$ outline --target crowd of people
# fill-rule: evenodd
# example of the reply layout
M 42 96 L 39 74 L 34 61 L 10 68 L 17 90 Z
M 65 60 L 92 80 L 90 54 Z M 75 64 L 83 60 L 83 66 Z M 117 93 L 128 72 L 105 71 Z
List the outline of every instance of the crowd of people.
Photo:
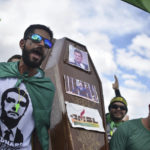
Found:
M 42 150 L 48 150 L 49 144 L 49 138 L 48 131 L 50 124 L 50 116 L 55 90 L 54 86 L 50 79 L 45 77 L 43 71 L 40 66 L 44 59 L 46 55 L 46 53 L 52 46 L 53 33 L 47 26 L 39 24 L 35 24 L 29 26 L 24 33 L 24 37 L 20 40 L 19 44 L 22 51 L 22 55 L 15 55 L 8 59 L 7 63 L 0 63 L 0 90 L 1 102 L 0 131 L 0 149 L 21 149 L 30 150 L 32 149 L 31 142 L 31 136 L 34 129 L 36 129 L 37 135 L 41 145 Z M 128 111 L 128 107 L 127 102 L 125 98 L 121 96 L 119 89 L 119 83 L 117 78 L 115 75 L 115 81 L 113 85 L 114 90 L 116 95 L 110 102 L 108 107 L 109 113 L 106 114 L 106 130 L 108 138 L 109 148 L 111 150 L 150 150 L 150 105 L 148 106 L 149 112 L 148 117 L 146 118 L 130 120 L 126 119 L 125 118 Z M 82 54 L 80 51 L 75 50 L 76 61 L 73 63 L 87 70 L 87 66 L 85 64 L 81 64 Z M 44 116 L 44 122 L 42 121 Z M 24 123 L 28 121 L 28 124 Z

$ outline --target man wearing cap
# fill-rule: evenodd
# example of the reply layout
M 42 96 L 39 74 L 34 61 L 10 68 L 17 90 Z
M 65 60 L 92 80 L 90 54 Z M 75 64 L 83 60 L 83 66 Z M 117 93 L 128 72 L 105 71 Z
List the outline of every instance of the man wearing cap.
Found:
M 109 113 L 106 114 L 106 118 L 107 130 L 108 142 L 109 142 L 113 134 L 116 130 L 118 126 L 119 126 L 124 122 L 123 119 L 126 114 L 128 110 L 127 107 L 127 103 L 125 99 L 121 96 L 119 89 L 119 85 L 118 80 L 116 76 L 114 76 L 115 78 L 115 83 L 113 84 L 113 88 L 115 91 L 116 97 L 113 98 L 110 102 L 108 109 L 109 109 Z

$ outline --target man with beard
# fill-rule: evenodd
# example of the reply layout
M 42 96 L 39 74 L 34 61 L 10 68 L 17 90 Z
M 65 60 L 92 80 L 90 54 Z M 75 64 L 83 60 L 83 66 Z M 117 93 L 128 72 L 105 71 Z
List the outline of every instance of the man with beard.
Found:
M 115 83 L 113 84 L 113 88 L 115 91 L 116 97 L 113 98 L 110 102 L 108 109 L 109 109 L 109 113 L 106 114 L 106 118 L 107 130 L 108 142 L 109 142 L 113 134 L 116 130 L 118 127 L 119 126 L 124 122 L 123 119 L 126 114 L 128 110 L 127 107 L 127 103 L 125 99 L 125 98 L 122 97 L 119 90 L 119 85 L 118 80 L 116 76 L 114 76 L 115 78 Z
M 28 95 L 22 90 L 19 91 L 17 88 L 10 88 L 5 91 L 2 96 L 1 107 L 2 105 L 2 111 L 0 119 L 1 119 L 0 128 L 0 136 L 1 136 L 6 140 L 10 141 L 14 141 L 14 143 L 22 143 L 23 141 L 23 136 L 20 129 L 17 128 L 18 123 L 25 113 L 29 104 L 29 102 Z M 17 111 L 16 113 L 16 107 L 15 109 L 16 104 L 20 104 L 20 111 Z M 2 132 L 1 128 L 3 128 L 7 129 L 3 132 Z M 23 101 L 19 101 L 18 98 L 19 96 L 22 100 Z
M 49 78 L 45 77 L 44 73 L 40 66 L 45 57 L 47 52 L 49 51 L 52 46 L 53 33 L 48 27 L 40 24 L 35 24 L 29 26 L 25 31 L 23 39 L 20 40 L 20 48 L 22 49 L 22 53 L 21 60 L 16 62 L 4 63 L 0 63 L 0 97 L 2 97 L 2 93 L 7 89 L 16 88 L 18 91 L 18 95 L 14 92 L 10 92 L 8 101 L 4 101 L 4 109 L 7 110 L 5 114 L 11 121 L 9 124 L 9 129 L 16 125 L 12 120 L 17 119 L 19 115 L 22 119 L 18 121 L 17 127 L 20 129 L 23 136 L 23 142 L 19 145 L 14 141 L 8 140 L 8 142 L 0 137 L 0 149 L 6 147 L 5 149 L 32 150 L 31 141 L 31 136 L 35 128 L 42 150 L 49 150 L 49 137 L 48 132 L 50 125 L 50 116 L 51 110 L 54 94 L 55 89 L 53 84 Z M 1 128 L 2 134 L 8 125 L 4 120 L 4 118 L 2 117 L 0 126 L 3 123 L 5 126 Z M 27 108 L 23 107 L 26 103 L 24 97 L 26 95 L 28 95 L 29 103 Z M 23 97 L 21 93 L 22 89 L 26 93 Z M 9 107 L 12 107 L 13 111 L 9 111 Z M 3 104 L 2 99 L 1 100 L 1 104 Z M 3 112 L 0 113 L 3 114 Z

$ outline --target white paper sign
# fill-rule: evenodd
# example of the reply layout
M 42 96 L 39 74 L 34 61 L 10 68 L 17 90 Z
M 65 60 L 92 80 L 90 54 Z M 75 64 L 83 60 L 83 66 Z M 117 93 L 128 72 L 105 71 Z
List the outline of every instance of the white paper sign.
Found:
M 67 102 L 66 103 L 67 114 L 70 122 L 72 126 L 72 127 L 83 128 L 87 130 L 92 130 L 101 132 L 105 132 L 103 127 L 103 123 L 100 115 L 98 111 L 98 110 L 86 107 L 80 105 Z

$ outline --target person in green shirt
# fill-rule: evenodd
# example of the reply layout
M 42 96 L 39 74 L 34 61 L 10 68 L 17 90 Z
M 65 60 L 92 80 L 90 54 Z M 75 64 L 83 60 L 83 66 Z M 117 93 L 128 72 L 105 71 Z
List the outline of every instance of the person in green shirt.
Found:
M 124 123 L 120 126 L 119 126 L 117 130 L 114 134 L 110 142 L 110 150 L 150 150 L 150 103 L 149 105 L 149 113 L 147 118 L 138 119 L 130 120 Z
M 124 118 L 128 110 L 127 106 L 127 102 L 126 102 L 125 98 L 122 97 L 119 90 L 119 84 L 118 80 L 116 76 L 114 76 L 115 80 L 115 82 L 112 86 L 115 91 L 116 96 L 111 100 L 108 108 L 109 109 L 109 113 L 106 114 L 106 126 L 107 124 L 106 128 L 108 140 L 108 142 L 110 141 L 113 134 L 116 130 L 118 127 L 119 126 L 124 122 L 123 118 Z

